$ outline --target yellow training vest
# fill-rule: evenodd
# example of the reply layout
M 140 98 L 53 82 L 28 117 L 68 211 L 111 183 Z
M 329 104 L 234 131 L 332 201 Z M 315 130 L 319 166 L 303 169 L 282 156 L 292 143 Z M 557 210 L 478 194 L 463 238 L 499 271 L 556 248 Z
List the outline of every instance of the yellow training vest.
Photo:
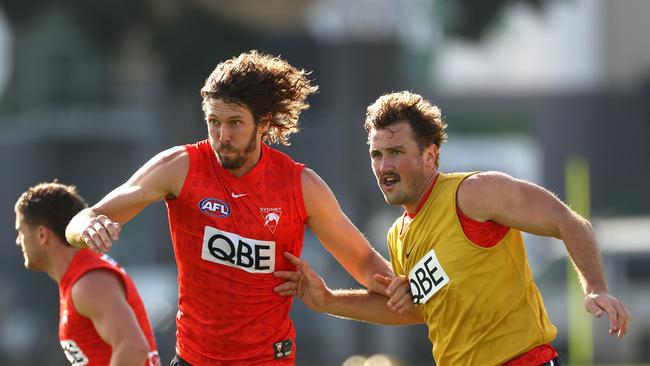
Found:
M 483 248 L 473 243 L 465 236 L 456 212 L 456 193 L 461 181 L 473 173 L 444 174 L 440 173 L 428 200 L 401 234 L 403 218 L 398 218 L 388 232 L 388 245 L 395 275 L 408 275 L 413 294 L 419 302 L 418 306 L 423 313 L 433 347 L 433 356 L 438 366 L 492 366 L 499 365 L 537 346 L 548 343 L 556 336 L 557 331 L 548 318 L 540 293 L 534 282 L 528 263 L 521 232 L 512 228 L 495 247 Z

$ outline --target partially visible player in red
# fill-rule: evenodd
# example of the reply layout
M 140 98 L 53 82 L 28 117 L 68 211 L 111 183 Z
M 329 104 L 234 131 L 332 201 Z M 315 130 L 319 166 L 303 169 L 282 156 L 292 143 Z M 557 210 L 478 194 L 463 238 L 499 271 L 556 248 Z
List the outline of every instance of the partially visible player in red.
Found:
M 60 303 L 59 338 L 66 356 L 72 365 L 104 366 L 109 365 L 159 366 L 160 362 L 153 333 L 140 297 L 133 282 L 123 269 L 111 257 L 94 253 L 89 250 L 72 247 L 66 242 L 64 234 L 66 225 L 73 216 L 88 205 L 76 191 L 75 187 L 53 182 L 39 184 L 30 188 L 20 196 L 15 206 L 17 238 L 15 243 L 23 250 L 24 264 L 27 269 L 46 272 L 59 285 Z
M 295 361 L 295 331 L 289 315 L 292 298 L 277 295 L 272 290 L 284 281 L 274 277 L 272 272 L 296 269 L 281 253 L 290 252 L 300 256 L 306 225 L 353 277 L 367 288 L 384 293 L 385 289 L 372 279 L 377 272 L 392 277 L 391 265 L 374 250 L 341 210 L 337 201 L 327 185 L 316 173 L 266 144 L 273 143 L 288 144 L 289 136 L 298 131 L 298 116 L 308 105 L 305 98 L 317 90 L 307 77 L 307 73 L 292 66 L 282 59 L 251 51 L 220 63 L 207 79 L 201 91 L 202 105 L 209 138 L 193 144 L 174 147 L 155 156 L 127 181 L 91 208 L 81 212 L 68 224 L 67 237 L 73 245 L 89 247 L 98 252 L 107 251 L 118 237 L 120 227 L 152 203 L 164 199 L 167 205 L 170 228 L 179 274 L 179 299 L 177 319 L 177 357 L 171 365 L 293 365 Z

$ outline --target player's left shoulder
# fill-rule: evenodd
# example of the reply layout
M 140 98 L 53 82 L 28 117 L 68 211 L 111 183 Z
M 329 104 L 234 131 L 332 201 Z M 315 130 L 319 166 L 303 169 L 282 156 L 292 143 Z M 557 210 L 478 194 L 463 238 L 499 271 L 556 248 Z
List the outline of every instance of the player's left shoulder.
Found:
M 486 171 L 470 175 L 461 182 L 459 188 L 459 199 L 461 195 L 467 196 L 471 199 L 479 198 L 496 190 L 504 189 L 515 182 L 515 179 L 509 175 L 505 173 L 497 171 Z
M 308 168 L 304 168 L 301 173 L 301 180 L 303 199 L 307 217 L 312 218 L 318 217 L 323 218 L 333 218 L 340 219 L 341 211 L 337 201 L 332 191 L 325 181 L 314 171 Z
M 514 178 L 506 173 L 499 171 L 485 171 L 479 172 L 469 175 L 462 183 L 475 184 L 484 184 L 482 185 L 498 184 L 514 180 Z
M 461 211 L 467 216 L 475 220 L 482 221 L 489 220 L 504 200 L 504 195 L 511 191 L 516 183 L 515 179 L 509 175 L 502 172 L 494 171 L 487 171 L 470 175 L 462 181 L 458 188 L 457 195 L 457 204 Z
M 304 192 L 308 192 L 313 190 L 317 191 L 321 189 L 327 188 L 327 184 L 325 182 L 315 171 L 308 167 L 304 167 L 301 172 L 301 182 Z
M 117 299 L 125 298 L 126 294 L 124 286 L 116 271 L 106 268 L 99 268 L 88 271 L 78 279 L 72 287 L 71 292 L 73 303 L 79 313 L 89 316 L 105 307 L 110 303 Z

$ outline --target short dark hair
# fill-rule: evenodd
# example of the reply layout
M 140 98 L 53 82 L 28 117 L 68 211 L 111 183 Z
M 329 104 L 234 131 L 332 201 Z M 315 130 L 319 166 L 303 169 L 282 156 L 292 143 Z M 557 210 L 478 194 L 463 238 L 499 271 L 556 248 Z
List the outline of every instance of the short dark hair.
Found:
M 369 134 L 371 130 L 384 129 L 396 123 L 404 121 L 408 123 L 413 131 L 415 140 L 420 150 L 420 151 L 434 143 L 439 148 L 446 141 L 447 137 L 445 130 L 447 126 L 442 117 L 440 108 L 434 105 L 420 95 L 407 91 L 402 91 L 383 95 L 367 108 L 367 112 L 364 127 Z M 436 162 L 436 166 L 438 166 L 439 160 L 439 153 Z
M 63 243 L 67 243 L 65 236 L 65 229 L 70 220 L 80 211 L 88 206 L 86 202 L 78 193 L 75 186 L 66 185 L 53 181 L 38 184 L 29 188 L 20 196 L 15 205 L 15 211 L 23 216 L 24 221 L 31 226 L 43 225 L 53 231 Z
M 264 141 L 268 140 L 272 143 L 280 143 L 289 146 L 289 136 L 293 133 L 299 131 L 298 118 L 301 111 L 307 109 L 309 105 L 306 101 L 307 96 L 318 91 L 318 86 L 313 86 L 307 77 L 310 73 L 304 70 L 295 68 L 284 60 L 252 50 L 222 62 L 218 64 L 206 80 L 200 92 L 203 99 L 202 106 L 204 111 L 208 99 L 221 99 L 227 103 L 235 103 L 249 108 L 257 124 L 262 117 L 270 113 L 271 117 L 270 129 L 263 136 Z

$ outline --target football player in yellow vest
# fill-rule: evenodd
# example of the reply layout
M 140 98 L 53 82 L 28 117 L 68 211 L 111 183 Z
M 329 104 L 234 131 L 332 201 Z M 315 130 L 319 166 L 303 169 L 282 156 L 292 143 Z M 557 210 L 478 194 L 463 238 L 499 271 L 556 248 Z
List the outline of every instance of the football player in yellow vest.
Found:
M 628 329 L 629 314 L 623 303 L 608 292 L 598 249 L 590 224 L 546 190 L 536 185 L 498 172 L 458 173 L 447 174 L 438 171 L 440 146 L 446 139 L 446 124 L 442 119 L 440 109 L 418 95 L 408 92 L 386 94 L 369 106 L 365 123 L 373 172 L 386 201 L 392 205 L 401 205 L 405 210 L 388 231 L 388 245 L 395 278 L 375 278 L 386 285 L 390 299 L 365 290 L 329 290 L 307 263 L 289 254 L 285 254 L 298 267 L 298 272 L 277 272 L 276 276 L 291 280 L 275 289 L 282 295 L 297 294 L 311 309 L 344 317 L 382 324 L 426 323 L 435 361 L 439 366 L 522 365 L 560 365 L 558 354 L 550 344 L 557 332 L 547 315 L 542 298 L 531 274 L 522 237 L 522 231 L 562 239 L 578 272 L 585 295 L 585 309 L 597 317 L 607 314 L 610 321 L 610 334 L 623 337 Z

